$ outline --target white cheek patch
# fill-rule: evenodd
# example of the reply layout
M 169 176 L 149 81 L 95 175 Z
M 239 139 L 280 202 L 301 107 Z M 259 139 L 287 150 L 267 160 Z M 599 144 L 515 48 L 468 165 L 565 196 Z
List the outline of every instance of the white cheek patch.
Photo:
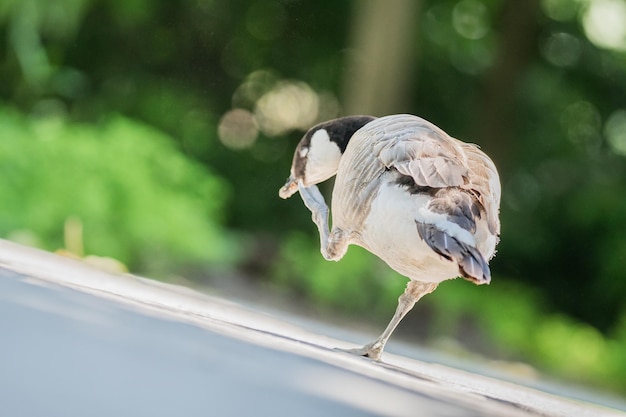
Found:
M 308 154 L 309 148 L 307 147 L 303 147 L 299 152 L 299 154 L 300 158 L 304 158 Z
M 327 131 L 324 129 L 320 129 L 313 134 L 311 138 L 309 153 L 308 157 L 310 162 L 312 159 L 317 164 L 322 165 L 326 163 L 337 163 L 341 156 L 341 153 L 339 147 L 335 142 L 331 141 Z
M 341 155 L 342 155 L 338 145 L 330 139 L 328 132 L 324 129 L 320 129 L 312 135 L 307 156 L 306 177 L 308 183 L 317 183 L 327 179 L 336 173 Z

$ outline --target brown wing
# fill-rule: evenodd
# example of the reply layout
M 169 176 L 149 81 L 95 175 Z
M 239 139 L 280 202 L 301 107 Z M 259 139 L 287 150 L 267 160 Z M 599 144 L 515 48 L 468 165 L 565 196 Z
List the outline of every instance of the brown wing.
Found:
M 373 145 L 373 152 L 387 168 L 394 168 L 404 175 L 411 176 L 417 185 L 437 188 L 453 186 L 461 186 L 467 182 L 468 170 L 467 162 L 463 150 L 458 141 L 451 138 L 442 130 L 433 124 L 416 116 L 404 115 L 398 115 L 390 118 L 383 127 L 384 133 L 379 135 L 379 140 Z
M 348 223 L 357 228 L 368 213 L 363 209 L 369 206 L 368 201 L 375 197 L 381 175 L 387 170 L 394 169 L 404 175 L 411 176 L 417 185 L 436 188 L 462 186 L 469 182 L 469 169 L 466 157 L 460 142 L 452 138 L 435 125 L 421 118 L 411 115 L 393 115 L 377 119 L 367 124 L 352 137 L 340 162 L 333 194 L 333 213 L 340 216 L 340 223 Z
M 499 177 L 496 167 L 491 159 L 475 145 L 458 141 L 467 156 L 470 182 L 461 187 L 471 191 L 476 197 L 478 201 L 483 207 L 486 214 L 490 232 L 496 235 L 500 235 L 499 206 L 500 208 L 501 189 Z

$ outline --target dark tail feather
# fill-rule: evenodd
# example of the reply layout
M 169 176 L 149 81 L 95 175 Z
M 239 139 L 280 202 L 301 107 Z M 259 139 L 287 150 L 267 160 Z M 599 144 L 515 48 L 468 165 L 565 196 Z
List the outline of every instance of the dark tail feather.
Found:
M 460 273 L 463 277 L 477 284 L 484 284 L 489 283 L 491 278 L 490 269 L 484 258 L 476 248 L 465 244 L 452 237 L 432 224 L 416 222 L 418 232 L 422 239 L 437 253 L 447 259 L 458 263 Z

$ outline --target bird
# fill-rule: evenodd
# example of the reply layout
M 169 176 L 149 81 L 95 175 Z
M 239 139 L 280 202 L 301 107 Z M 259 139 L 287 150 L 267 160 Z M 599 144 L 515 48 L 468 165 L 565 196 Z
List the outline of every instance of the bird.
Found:
M 343 117 L 317 124 L 306 132 L 296 147 L 287 183 L 278 191 L 283 200 L 299 193 L 320 233 L 320 252 L 326 260 L 340 261 L 350 245 L 361 246 L 384 261 L 391 268 L 409 279 L 404 292 L 399 296 L 396 311 L 382 334 L 373 341 L 360 348 L 344 350 L 379 361 L 386 344 L 398 324 L 423 296 L 434 291 L 440 282 L 460 277 L 479 285 L 491 283 L 491 272 L 488 264 L 495 254 L 500 237 L 499 213 L 501 188 L 498 172 L 494 163 L 478 146 L 455 139 L 433 123 L 412 114 L 396 114 L 380 117 L 361 115 Z M 333 177 L 335 181 L 331 192 L 331 211 L 317 185 Z M 331 215 L 332 227 L 328 224 Z

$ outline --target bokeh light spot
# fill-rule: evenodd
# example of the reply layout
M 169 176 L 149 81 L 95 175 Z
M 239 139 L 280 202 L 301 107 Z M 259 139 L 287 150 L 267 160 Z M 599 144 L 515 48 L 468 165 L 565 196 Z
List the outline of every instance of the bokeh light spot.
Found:
M 304 130 L 308 128 L 317 120 L 319 109 L 319 98 L 317 94 L 308 84 L 298 81 L 281 81 L 276 84 L 274 88 L 260 98 L 257 103 L 255 109 L 255 116 L 263 133 L 269 136 L 277 136 L 296 129 Z
M 507 192 L 503 194 L 505 196 L 505 200 L 509 207 L 518 212 L 532 212 L 538 205 L 541 199 L 542 190 L 535 176 L 534 176 L 529 173 L 520 171 L 513 176 L 506 185 Z
M 440 3 L 436 3 L 427 10 L 424 17 L 425 17 L 422 25 L 422 29 L 427 38 L 436 44 L 442 46 L 444 46 L 451 42 L 454 32 L 450 30 L 449 26 L 450 24 L 449 20 L 450 12 L 446 6 Z
M 249 74 L 243 83 L 238 87 L 233 95 L 233 107 L 252 108 L 258 100 L 276 84 L 277 80 L 277 76 L 270 70 L 258 70 Z
M 341 112 L 341 107 L 338 98 L 332 92 L 328 91 L 323 91 L 318 93 L 318 98 L 319 102 L 318 109 L 317 121 L 325 121 L 333 119 L 338 117 Z
M 489 32 L 489 26 L 488 11 L 485 5 L 480 0 L 461 0 L 454 8 L 452 14 L 452 20 L 454 28 L 460 35 L 466 38 L 475 40 L 483 38 Z
M 613 112 L 609 117 L 604 128 L 604 133 L 609 144 L 615 153 L 626 156 L 626 109 L 621 109 Z
M 594 105 L 587 101 L 581 100 L 573 103 L 566 107 L 562 113 L 561 118 L 561 123 L 568 139 L 575 145 L 584 148 L 588 151 L 594 146 L 600 144 L 600 139 L 601 117 L 598 111 Z
M 221 119 L 218 126 L 218 134 L 220 140 L 226 147 L 237 150 L 248 148 L 252 146 L 256 140 L 258 135 L 258 128 L 256 122 L 252 113 L 243 109 L 233 109 L 224 114 Z
M 493 63 L 494 57 L 494 52 L 493 43 L 484 40 L 480 42 L 472 41 L 465 41 L 470 44 L 462 45 L 454 45 L 451 49 L 450 54 L 450 58 L 453 65 L 462 72 L 474 75 L 482 73 L 485 70 Z
M 547 39 L 542 48 L 542 53 L 546 60 L 552 64 L 559 67 L 567 67 L 574 66 L 578 61 L 582 51 L 581 44 L 578 38 L 568 33 L 554 33 Z
M 579 0 L 541 0 L 541 7 L 545 15 L 554 20 L 559 21 L 567 21 L 573 19 L 577 15 L 579 3 Z
M 582 23 L 586 34 L 590 41 L 599 47 L 609 49 L 626 51 L 626 0 L 595 0 L 589 3 L 582 16 Z

